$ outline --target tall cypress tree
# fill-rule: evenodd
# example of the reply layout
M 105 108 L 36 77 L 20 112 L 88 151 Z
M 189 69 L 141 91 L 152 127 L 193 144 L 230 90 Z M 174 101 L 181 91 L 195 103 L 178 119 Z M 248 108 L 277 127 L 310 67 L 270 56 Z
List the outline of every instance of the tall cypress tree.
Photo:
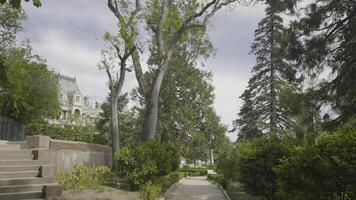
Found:
M 285 30 L 283 26 L 283 19 L 279 16 L 283 9 L 282 2 L 273 0 L 267 0 L 265 9 L 266 17 L 262 19 L 255 31 L 255 40 L 251 48 L 251 52 L 255 54 L 257 63 L 253 68 L 252 73 L 253 74 L 249 81 L 248 88 L 241 97 L 245 102 L 239 114 L 239 118 L 236 124 L 240 131 L 240 135 L 244 135 L 243 137 L 248 138 L 260 134 L 267 136 L 273 135 L 278 137 L 282 137 L 287 134 L 291 134 L 292 123 L 287 114 L 280 101 L 279 95 L 284 86 L 289 86 L 295 81 L 296 71 L 293 66 L 286 62 L 283 41 L 284 39 L 283 34 Z M 257 131 L 253 125 L 257 126 Z

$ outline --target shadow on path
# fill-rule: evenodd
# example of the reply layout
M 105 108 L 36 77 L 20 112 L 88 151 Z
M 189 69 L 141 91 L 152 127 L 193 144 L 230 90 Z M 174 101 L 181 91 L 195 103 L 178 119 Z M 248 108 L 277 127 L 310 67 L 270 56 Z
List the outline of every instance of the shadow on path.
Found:
M 218 187 L 218 186 L 209 181 L 206 177 L 189 177 L 185 178 L 179 183 L 167 194 L 167 198 L 165 199 L 172 200 L 226 200 L 226 199 L 223 193 Z

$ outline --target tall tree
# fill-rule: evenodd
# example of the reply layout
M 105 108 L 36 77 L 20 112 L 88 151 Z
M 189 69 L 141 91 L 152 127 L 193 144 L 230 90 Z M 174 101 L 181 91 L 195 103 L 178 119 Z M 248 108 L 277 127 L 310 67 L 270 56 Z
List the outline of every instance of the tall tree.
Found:
M 239 118 L 233 121 L 233 129 L 229 132 L 237 132 L 237 141 L 241 141 L 251 139 L 256 137 L 260 137 L 262 134 L 258 127 L 257 123 L 258 117 L 256 110 L 255 111 L 254 106 L 252 98 L 251 92 L 248 87 L 240 97 L 242 99 L 243 103 L 238 114 Z
M 327 0 L 323 1 L 315 1 L 303 8 L 305 12 L 303 17 L 297 20 L 292 24 L 295 41 L 290 43 L 290 47 L 296 60 L 300 63 L 309 74 L 313 76 L 318 76 L 322 70 L 329 68 L 334 76 L 329 80 L 322 81 L 318 86 L 323 93 L 322 98 L 324 105 L 330 105 L 337 114 L 337 117 L 330 120 L 329 128 L 336 127 L 341 124 L 350 120 L 356 114 L 356 88 L 355 90 L 356 81 L 356 2 L 347 0 Z
M 114 158 L 114 153 L 120 151 L 119 126 L 118 103 L 122 88 L 123 87 L 126 75 L 126 71 L 129 70 L 126 63 L 136 48 L 135 43 L 135 39 L 137 35 L 136 26 L 138 13 L 140 10 L 140 1 L 136 0 L 134 4 L 124 1 L 113 0 L 108 0 L 107 5 L 118 21 L 118 34 L 105 33 L 104 39 L 109 42 L 111 46 L 107 49 L 103 51 L 103 58 L 100 64 L 101 68 L 105 69 L 109 80 L 108 84 L 110 92 L 109 96 L 111 108 L 111 131 L 113 160 Z M 116 163 L 114 161 L 113 169 L 117 169 Z M 115 68 L 119 68 L 119 70 L 115 72 Z
M 0 5 L 0 54 L 4 54 L 6 52 L 5 50 L 10 48 L 14 46 L 15 45 L 16 37 L 18 32 L 22 31 L 22 21 L 26 18 L 24 13 L 22 9 L 15 9 L 13 8 L 9 5 L 5 3 L 5 4 Z
M 108 84 L 110 92 L 109 96 L 111 108 L 111 125 L 112 151 L 113 155 L 120 150 L 118 109 L 118 105 L 119 99 L 126 75 L 126 71 L 129 70 L 126 63 L 136 48 L 134 42 L 137 35 L 136 28 L 136 17 L 140 9 L 140 2 L 137 0 L 133 5 L 129 4 L 125 1 L 116 1 L 108 0 L 107 4 L 112 13 L 114 14 L 118 21 L 118 33 L 116 34 L 105 33 L 104 39 L 109 42 L 111 46 L 107 49 L 103 51 L 103 58 L 99 65 L 106 71 L 109 80 Z M 119 68 L 119 70 L 115 72 L 115 68 Z M 114 169 L 118 166 L 114 165 Z
M 189 1 L 153 0 L 149 2 L 149 13 L 146 19 L 148 26 L 155 38 L 155 44 L 157 49 L 158 63 L 155 71 L 153 80 L 149 83 L 145 81 L 140 63 L 140 59 L 138 51 L 135 51 L 132 56 L 137 79 L 141 90 L 145 94 L 146 108 L 146 112 L 142 139 L 145 141 L 154 139 L 158 120 L 159 98 L 162 82 L 164 78 L 172 56 L 177 47 L 184 42 L 184 36 L 188 35 L 190 30 L 198 28 L 205 28 L 206 24 L 210 17 L 214 15 L 221 8 L 235 1 L 236 0 L 212 0 L 205 3 L 195 0 Z
M 255 32 L 255 40 L 250 51 L 256 55 L 257 65 L 253 67 L 252 76 L 249 81 L 248 88 L 242 96 L 245 102 L 244 109 L 240 113 L 240 119 L 237 121 L 242 135 L 246 138 L 261 134 L 269 136 L 272 135 L 281 137 L 287 134 L 291 134 L 292 123 L 280 101 L 280 94 L 282 89 L 292 84 L 296 79 L 296 71 L 293 66 L 286 62 L 284 50 L 282 43 L 283 39 L 283 34 L 285 30 L 283 26 L 283 20 L 279 15 L 285 8 L 282 3 L 287 3 L 273 0 L 266 0 L 266 17 L 261 20 Z M 258 129 L 257 131 L 252 123 L 255 123 Z M 251 123 L 251 120 L 255 121 Z
M 206 160 L 208 155 L 219 151 L 220 146 L 227 140 L 225 135 L 226 129 L 221 123 L 213 108 L 214 96 L 212 82 L 212 73 L 198 66 L 197 60 L 201 56 L 206 56 L 210 55 L 212 48 L 210 42 L 206 38 L 204 29 L 195 32 L 194 37 L 195 41 L 191 41 L 188 45 L 181 45 L 174 53 L 170 62 L 170 68 L 168 68 L 167 73 L 163 81 L 161 91 L 159 98 L 159 109 L 160 111 L 158 125 L 156 133 L 158 139 L 160 136 L 162 142 L 176 144 L 187 158 L 191 160 Z M 157 61 L 155 50 L 151 49 L 152 54 L 149 60 L 150 69 L 144 76 L 146 81 L 152 80 L 155 72 L 155 64 Z M 145 99 L 136 89 L 135 96 L 142 107 L 145 108 Z M 142 116 L 146 110 L 140 109 Z M 209 151 L 213 149 L 217 151 Z
M 5 57 L 2 64 L 4 74 L 6 78 L 1 81 L 0 82 L 3 89 L 3 93 L 0 99 L 0 115 L 17 120 L 18 121 L 25 124 L 36 120 L 42 120 L 47 117 L 54 117 L 58 115 L 59 107 L 58 94 L 57 75 L 48 69 L 47 65 L 40 59 L 36 56 L 32 56 L 30 47 L 23 47 L 21 48 L 14 48 L 8 51 L 6 58 Z

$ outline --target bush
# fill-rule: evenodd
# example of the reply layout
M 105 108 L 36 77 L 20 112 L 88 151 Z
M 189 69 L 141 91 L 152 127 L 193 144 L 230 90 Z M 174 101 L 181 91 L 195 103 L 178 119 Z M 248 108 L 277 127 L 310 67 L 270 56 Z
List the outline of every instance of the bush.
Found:
M 227 189 L 227 188 L 229 185 L 229 179 L 226 178 L 226 176 L 225 178 L 223 174 L 208 174 L 208 179 L 212 180 L 218 184 L 224 188 L 222 189 Z
M 349 123 L 332 134 L 323 134 L 318 137 L 315 144 L 309 144 L 298 148 L 294 151 L 293 155 L 284 161 L 277 169 L 281 190 L 280 194 L 283 199 L 310 200 L 314 199 L 325 200 L 331 199 L 340 200 L 340 199 L 347 200 L 356 199 L 356 140 L 356 126 L 352 126 Z
M 232 181 L 241 183 L 246 192 L 258 197 L 265 199 L 282 200 L 286 199 L 297 200 L 312 200 L 316 199 L 321 200 L 349 200 L 356 199 L 356 157 L 356 128 L 355 124 L 346 124 L 332 133 L 323 133 L 317 137 L 313 143 L 306 143 L 300 146 L 295 145 L 288 140 L 271 139 L 258 139 L 238 144 L 237 148 L 226 155 L 226 161 L 218 164 L 218 170 L 224 176 L 209 176 L 221 185 L 225 184 L 224 181 Z
M 277 199 L 278 183 L 278 178 L 276 173 L 274 170 L 275 167 L 281 164 L 282 160 L 286 157 L 290 155 L 290 151 L 288 142 L 283 142 L 277 139 L 256 139 L 242 144 L 238 147 L 237 158 L 237 165 L 235 169 L 237 174 L 237 181 L 241 183 L 244 187 L 247 192 L 253 195 L 267 199 Z
M 104 166 L 100 166 L 94 169 L 95 168 L 91 168 L 81 165 L 76 165 L 73 172 L 69 173 L 62 173 L 58 174 L 58 177 L 59 183 L 63 185 L 65 190 L 70 190 L 79 191 L 85 189 L 97 189 L 101 186 L 109 184 L 113 181 L 114 177 L 113 173 L 110 172 L 110 169 Z
M 203 176 L 207 175 L 207 168 L 193 168 L 186 167 L 182 168 L 178 171 L 183 172 L 184 172 L 189 176 Z
M 140 193 L 140 195 L 141 199 L 146 200 L 153 200 L 157 198 L 161 192 L 163 192 L 170 188 L 173 184 L 177 182 L 181 179 L 186 176 L 186 173 L 177 171 L 164 176 L 163 176 L 156 178 L 152 181 L 149 181 L 141 186 Z
M 90 143 L 100 144 L 104 145 L 108 144 L 108 139 L 106 138 L 102 135 L 95 134 L 93 131 L 82 129 L 79 127 L 64 127 L 66 128 L 55 127 L 48 124 L 41 123 L 35 122 L 36 123 L 31 123 L 27 125 L 26 126 L 26 134 L 30 136 L 33 135 L 44 135 L 48 136 L 53 139 L 65 140 L 72 141 L 76 141 Z
M 173 146 L 166 144 L 161 144 L 155 141 L 149 141 L 137 146 L 126 147 L 121 149 L 120 152 L 115 155 L 115 159 L 117 160 L 118 171 L 118 175 L 126 179 L 130 185 L 137 188 L 141 186 L 145 183 L 157 177 L 166 175 L 172 172 L 177 170 L 179 166 L 180 158 L 178 150 Z
M 149 181 L 143 185 L 140 190 L 140 199 L 145 200 L 155 200 L 161 192 L 162 188 L 158 185 L 153 184 L 151 181 Z
M 187 175 L 187 173 L 181 172 L 176 171 L 176 172 L 171 173 L 165 176 L 160 177 L 156 179 L 154 179 L 153 183 L 160 186 L 163 189 L 161 190 L 166 190 L 172 185 L 177 182 L 184 177 L 188 176 Z

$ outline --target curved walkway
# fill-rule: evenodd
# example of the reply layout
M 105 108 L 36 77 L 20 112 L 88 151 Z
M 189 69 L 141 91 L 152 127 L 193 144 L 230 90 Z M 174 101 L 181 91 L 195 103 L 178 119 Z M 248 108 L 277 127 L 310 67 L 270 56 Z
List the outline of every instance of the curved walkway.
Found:
M 185 178 L 177 184 L 168 193 L 166 197 L 166 199 L 171 200 L 227 200 L 224 195 L 222 191 L 220 190 L 218 186 L 209 181 L 206 177 L 189 177 Z

